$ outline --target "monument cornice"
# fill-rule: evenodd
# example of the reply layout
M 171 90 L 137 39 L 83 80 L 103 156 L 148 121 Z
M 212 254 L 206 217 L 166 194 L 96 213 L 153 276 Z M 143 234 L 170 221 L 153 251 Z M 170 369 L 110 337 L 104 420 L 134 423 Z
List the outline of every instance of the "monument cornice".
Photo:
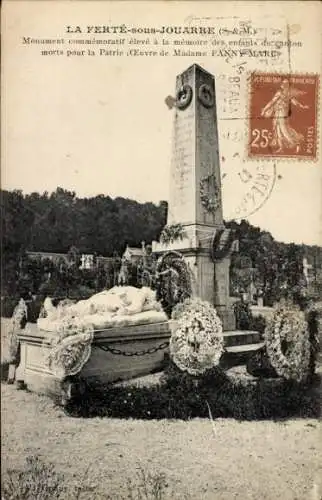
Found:
M 203 68 L 203 67 L 196 63 L 194 63 L 185 70 L 184 73 L 191 71 L 193 69 L 197 69 L 203 73 L 208 75 L 212 80 L 214 80 L 214 76 L 209 72 Z

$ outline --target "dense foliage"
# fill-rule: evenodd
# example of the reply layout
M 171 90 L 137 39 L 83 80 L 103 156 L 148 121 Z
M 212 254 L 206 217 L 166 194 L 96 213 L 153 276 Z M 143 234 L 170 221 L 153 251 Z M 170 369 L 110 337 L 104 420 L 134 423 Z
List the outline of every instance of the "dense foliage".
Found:
M 234 418 L 241 420 L 299 417 L 318 417 L 320 413 L 320 400 L 319 391 L 315 388 L 280 379 L 272 380 L 261 379 L 257 381 L 233 381 L 221 370 L 217 368 L 208 371 L 200 377 L 196 378 L 186 372 L 181 372 L 174 364 L 170 364 L 160 384 L 149 387 L 142 387 L 102 386 L 92 383 L 80 397 L 75 396 L 66 408 L 67 412 L 75 416 L 94 417 L 157 419 L 172 418 L 185 420 L 197 417 L 204 418 Z
M 251 226 L 246 220 L 239 223 L 229 221 L 228 226 L 234 231 L 239 242 L 239 252 L 233 255 L 231 271 L 231 280 L 232 296 L 247 289 L 252 282 L 256 290 L 261 290 L 265 305 L 271 306 L 277 301 L 291 293 L 291 298 L 296 301 L 300 299 L 305 282 L 303 272 L 303 259 L 304 255 L 310 247 L 293 243 L 287 244 L 275 241 L 271 234 L 256 227 Z M 322 249 L 318 247 L 313 247 L 322 261 Z
M 77 198 L 74 192 L 67 191 L 58 187 L 54 193 L 34 193 L 25 195 L 20 191 L 1 191 L 2 265 L 1 291 L 3 296 L 23 296 L 40 292 L 46 294 L 65 295 L 67 291 L 70 295 L 87 296 L 94 291 L 115 285 L 115 269 L 100 269 L 80 271 L 77 261 L 71 254 L 68 265 L 63 261 L 55 265 L 51 261 L 27 262 L 25 258 L 25 251 L 51 252 L 68 254 L 75 246 L 79 257 L 82 253 L 106 256 L 121 255 L 126 245 L 141 246 L 141 241 L 149 242 L 159 237 L 166 220 L 166 202 L 161 202 L 158 206 L 152 203 L 141 204 L 133 200 L 121 198 L 112 199 L 108 196 L 100 195 L 90 198 Z M 120 266 L 119 258 L 115 257 L 115 268 Z
M 141 247 L 141 241 L 149 243 L 153 240 L 158 240 L 166 223 L 167 203 L 162 201 L 158 206 L 152 203 L 141 203 L 120 197 L 113 199 L 108 196 L 100 195 L 90 198 L 78 198 L 74 193 L 58 187 L 54 193 L 33 193 L 24 195 L 21 191 L 1 191 L 2 267 L 1 292 L 2 296 L 14 297 L 14 306 L 18 297 L 37 293 L 59 296 L 69 295 L 86 296 L 105 287 L 114 286 L 121 260 L 116 256 L 114 268 L 96 268 L 94 272 L 90 270 L 80 271 L 74 255 L 70 255 L 70 266 L 63 262 L 55 266 L 47 261 L 28 263 L 24 260 L 25 251 L 53 252 L 57 253 L 72 254 L 75 248 L 79 258 L 82 253 L 107 256 L 122 255 L 126 245 Z M 271 305 L 291 289 L 293 297 L 300 296 L 303 285 L 303 275 L 302 262 L 304 251 L 312 254 L 318 265 L 322 260 L 322 249 L 318 247 L 307 247 L 303 245 L 287 244 L 276 242 L 270 234 L 243 221 L 241 223 L 231 222 L 227 224 L 234 232 L 239 242 L 239 252 L 233 256 L 231 268 L 231 295 L 238 296 L 249 289 L 250 284 L 254 284 L 254 289 L 261 289 L 264 305 Z M 131 284 L 135 284 L 137 271 L 133 268 L 133 278 Z
M 23 248 L 33 251 L 67 253 L 74 244 L 81 253 L 96 254 L 107 256 L 112 256 L 114 251 L 121 253 L 127 244 L 134 246 L 140 246 L 142 240 L 147 242 L 158 238 L 166 221 L 166 202 L 161 202 L 158 206 L 152 203 L 145 203 L 141 204 L 133 200 L 119 197 L 112 199 L 108 196 L 100 195 L 89 198 L 78 198 L 75 193 L 59 188 L 53 193 L 35 193 L 23 195 L 21 191 L 1 191 L 2 208 L 3 244 L 5 252 L 11 251 L 18 252 Z
M 257 331 L 263 333 L 265 329 L 266 323 L 265 319 L 262 315 L 254 316 L 248 303 L 241 301 L 235 303 L 233 307 L 235 315 L 236 321 L 236 330 L 250 330 Z

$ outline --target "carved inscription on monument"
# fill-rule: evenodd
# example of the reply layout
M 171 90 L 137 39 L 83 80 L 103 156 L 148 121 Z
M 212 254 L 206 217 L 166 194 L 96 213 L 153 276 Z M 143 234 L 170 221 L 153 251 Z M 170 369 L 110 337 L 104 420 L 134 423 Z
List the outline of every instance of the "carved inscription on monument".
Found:
M 172 202 L 170 215 L 173 222 L 190 223 L 195 219 L 193 197 L 194 199 L 194 187 L 195 183 L 194 174 L 194 113 L 193 109 L 189 109 L 183 112 L 177 111 L 174 134 L 174 144 L 171 185 L 171 198 Z
M 216 265 L 215 273 L 216 275 L 216 281 L 215 300 L 217 305 L 227 305 L 227 300 L 229 296 L 229 282 L 227 279 L 227 273 L 229 273 L 229 261 L 227 262 L 223 262 L 219 265 Z

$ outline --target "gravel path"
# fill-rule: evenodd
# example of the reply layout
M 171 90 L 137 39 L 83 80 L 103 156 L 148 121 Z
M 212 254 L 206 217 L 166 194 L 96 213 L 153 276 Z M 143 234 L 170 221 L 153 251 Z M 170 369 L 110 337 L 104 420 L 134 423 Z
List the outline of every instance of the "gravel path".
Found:
M 188 422 L 178 421 L 152 421 L 105 419 L 79 419 L 68 417 L 48 399 L 39 395 L 17 390 L 15 386 L 1 384 L 2 400 L 2 468 L 24 467 L 26 457 L 33 455 L 41 457 L 43 461 L 53 463 L 58 471 L 64 473 L 69 484 L 79 479 L 89 470 L 85 484 L 94 488 L 100 500 L 107 492 L 113 500 L 128 498 L 127 479 L 137 483 L 139 467 L 149 473 L 164 473 L 168 483 L 166 499 L 223 500 L 277 500 L 322 500 L 322 466 L 321 423 L 316 420 L 291 420 L 283 422 L 239 422 L 228 419 L 209 420 L 197 419 Z M 9 321 L 2 320 L 2 347 L 5 348 L 5 333 Z M 88 493 L 80 498 L 92 500 L 94 494 Z M 2 348 L 1 359 L 6 360 L 6 351 Z
M 169 499 L 224 500 L 238 499 L 275 500 L 279 498 L 287 500 L 320 500 L 322 491 L 318 492 L 318 483 L 321 472 L 321 424 L 315 420 L 295 420 L 277 423 L 273 422 L 242 422 L 221 419 L 213 421 L 198 419 L 189 422 L 177 421 L 143 421 L 94 418 L 86 420 L 68 417 L 45 397 L 23 391 L 17 391 L 15 387 L 2 384 L 2 445 L 3 467 L 23 467 L 26 456 L 37 455 L 45 461 L 53 463 L 60 472 L 64 472 L 70 482 L 76 477 L 81 477 L 89 466 L 88 480 L 102 499 L 104 493 L 109 492 L 113 499 L 125 498 L 127 493 L 126 479 L 136 480 L 138 466 L 151 473 L 165 473 L 168 483 Z

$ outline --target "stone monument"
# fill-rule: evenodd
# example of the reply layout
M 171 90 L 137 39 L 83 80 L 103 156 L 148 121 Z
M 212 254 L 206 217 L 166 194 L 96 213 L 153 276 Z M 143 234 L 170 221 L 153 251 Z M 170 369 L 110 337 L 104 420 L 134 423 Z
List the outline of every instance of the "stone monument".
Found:
M 229 230 L 225 229 L 223 217 L 216 106 L 215 81 L 213 76 L 198 65 L 194 64 L 177 76 L 175 107 L 173 146 L 167 228 L 180 227 L 182 232 L 179 238 L 161 243 L 153 242 L 153 252 L 160 256 L 169 251 L 179 252 L 183 257 L 190 271 L 192 286 L 192 295 L 214 304 L 223 322 L 224 330 L 235 330 L 235 316 L 229 305 L 229 278 L 230 256 L 233 249 L 233 242 Z

